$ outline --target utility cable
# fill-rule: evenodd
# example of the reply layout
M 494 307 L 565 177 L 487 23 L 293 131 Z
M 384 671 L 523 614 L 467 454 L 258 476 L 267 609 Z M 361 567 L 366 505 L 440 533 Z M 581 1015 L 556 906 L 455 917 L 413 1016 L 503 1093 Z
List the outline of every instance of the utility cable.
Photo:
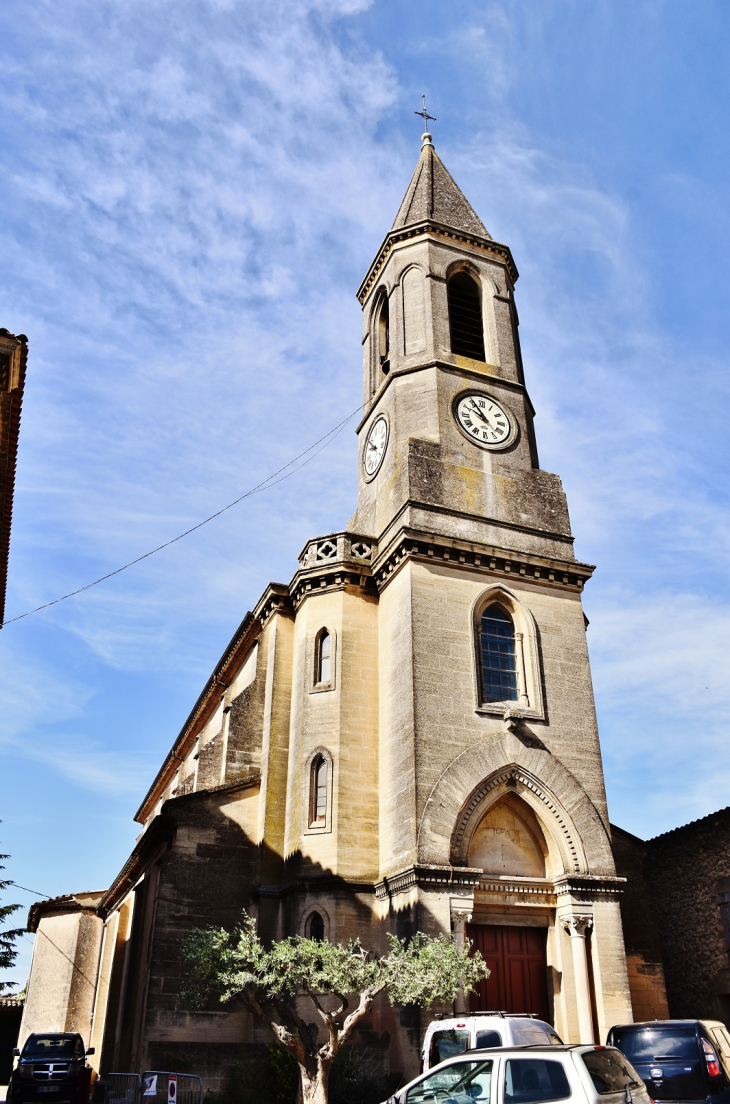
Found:
M 294 474 L 311 461 L 336 438 L 348 422 L 364 408 L 360 405 L 332 429 L 270 476 L 216 512 L 180 534 L 118 568 L 71 592 L 3 622 L 1 628 L 25 618 L 77 595 L 111 578 L 176 543 L 202 527 L 254 494 L 267 490 Z M 295 467 L 291 467 L 304 456 L 308 457 Z
M 50 895 L 43 894 L 41 891 L 35 891 L 26 887 L 21 886 L 17 883 L 13 881 L 7 881 L 6 884 L 13 886 L 31 894 L 40 897 L 44 899 L 50 899 Z

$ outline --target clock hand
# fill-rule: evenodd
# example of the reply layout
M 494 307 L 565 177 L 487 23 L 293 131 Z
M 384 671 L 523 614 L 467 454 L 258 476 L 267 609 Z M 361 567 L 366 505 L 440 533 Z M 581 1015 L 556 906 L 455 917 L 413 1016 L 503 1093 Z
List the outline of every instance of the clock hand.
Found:
M 494 428 L 490 420 L 482 411 L 476 402 L 472 398 L 471 402 L 474 410 L 478 415 L 487 425 L 490 429 Z

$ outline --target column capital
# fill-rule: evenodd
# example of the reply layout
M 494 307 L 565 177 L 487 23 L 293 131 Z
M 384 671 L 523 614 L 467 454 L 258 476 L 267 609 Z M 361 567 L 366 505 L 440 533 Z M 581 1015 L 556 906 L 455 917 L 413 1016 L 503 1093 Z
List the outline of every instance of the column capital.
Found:
M 451 919 L 455 930 L 463 934 L 466 924 L 470 923 L 472 919 L 472 905 L 467 905 L 454 907 L 452 902 L 451 909 Z
M 561 923 L 566 934 L 573 938 L 584 938 L 591 930 L 593 926 L 593 917 L 589 914 L 572 914 L 561 917 Z

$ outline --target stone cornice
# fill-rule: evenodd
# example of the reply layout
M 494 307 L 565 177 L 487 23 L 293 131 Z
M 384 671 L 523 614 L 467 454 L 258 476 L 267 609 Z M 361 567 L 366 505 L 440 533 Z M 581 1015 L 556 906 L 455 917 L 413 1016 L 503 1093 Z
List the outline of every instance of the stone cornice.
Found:
M 461 567 L 504 579 L 517 578 L 538 585 L 580 592 L 593 571 L 593 566 L 573 561 L 514 551 L 472 541 L 463 541 L 409 528 L 400 530 L 384 551 L 379 554 L 372 568 L 378 590 L 382 590 L 408 560 L 447 563 L 457 568 Z M 423 503 L 423 509 L 432 508 Z M 493 519 L 480 519 L 488 522 Z
M 625 877 L 583 874 L 578 875 L 567 874 L 554 878 L 555 891 L 558 896 L 569 895 L 589 900 L 595 897 L 616 897 L 622 893 L 627 881 Z
M 478 885 L 483 873 L 482 869 L 461 867 L 420 864 L 414 864 L 395 874 L 385 877 L 375 885 L 375 896 L 381 900 L 388 899 L 410 890 L 415 887 L 429 889 L 447 890 L 452 889 L 472 889 Z
M 289 585 L 270 583 L 254 609 L 256 620 L 263 626 L 274 613 L 293 614 L 307 598 L 325 591 L 352 588 L 373 592 L 382 590 L 408 560 L 447 563 L 457 568 L 465 568 L 493 578 L 522 579 L 536 585 L 580 592 L 593 571 L 593 566 L 571 560 L 526 553 L 476 541 L 465 541 L 438 535 L 412 527 L 402 527 L 382 550 L 374 537 L 348 531 L 317 537 L 307 542 L 299 557 L 300 565 Z M 509 527 L 572 544 L 572 537 L 514 526 Z M 447 509 L 408 500 L 401 513 L 410 507 L 450 514 Z M 504 525 L 499 520 L 474 516 L 474 520 L 496 525 Z
M 253 898 L 279 898 L 298 893 L 315 891 L 320 892 L 324 890 L 346 890 L 352 892 L 372 895 L 376 888 L 372 882 L 362 882 L 345 878 L 332 874 L 294 880 L 281 884 L 260 885 L 252 891 Z
M 385 378 L 379 389 L 372 397 L 363 416 L 355 429 L 356 434 L 360 432 L 392 384 L 393 379 L 435 368 L 457 376 L 461 379 L 468 378 L 487 389 L 491 386 L 500 387 L 524 396 L 527 405 L 531 415 L 535 417 L 535 410 L 524 384 L 504 377 L 494 372 L 485 371 L 437 358 L 432 359 L 392 370 Z M 485 367 L 496 367 L 485 363 Z
M 300 568 L 295 574 L 288 589 L 295 609 L 299 607 L 306 598 L 327 589 L 343 589 L 352 587 L 374 590 L 371 567 L 373 559 L 377 554 L 377 542 L 370 536 L 344 531 L 308 541 L 299 557 Z
M 500 896 L 517 899 L 522 904 L 554 906 L 556 901 L 556 895 L 553 883 L 550 879 L 506 877 L 484 875 L 480 880 L 476 893 L 493 897 Z M 479 900 L 480 906 L 494 902 Z
M 290 614 L 294 611 L 290 595 L 290 587 L 285 584 L 269 583 L 258 602 L 254 608 L 254 616 L 264 625 L 275 612 Z
M 517 280 L 519 275 L 509 247 L 482 236 L 458 230 L 438 222 L 426 219 L 402 229 L 391 231 L 387 234 L 357 293 L 360 304 L 364 304 L 394 246 L 425 234 L 429 234 L 477 249 L 505 266 L 513 285 Z

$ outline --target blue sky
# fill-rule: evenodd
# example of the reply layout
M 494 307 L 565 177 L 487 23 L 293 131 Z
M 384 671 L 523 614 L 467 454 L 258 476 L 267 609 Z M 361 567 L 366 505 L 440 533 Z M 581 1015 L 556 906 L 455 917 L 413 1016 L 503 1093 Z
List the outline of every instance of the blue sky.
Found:
M 730 613 L 727 464 L 730 137 L 727 125 L 730 7 L 710 0 L 537 0 L 430 2 L 399 0 L 7 0 L 0 10 L 0 226 L 3 260 L 0 325 L 30 336 L 30 359 L 21 436 L 7 608 L 9 618 L 97 577 L 176 534 L 269 475 L 359 405 L 361 383 L 360 313 L 354 292 L 397 209 L 419 152 L 421 91 L 428 95 L 436 148 L 494 237 L 511 245 L 521 275 L 517 289 L 523 348 L 543 467 L 562 475 L 580 558 L 599 565 L 585 601 L 612 820 L 646 837 L 727 805 L 730 776 Z M 44 894 L 105 887 L 122 864 L 138 830 L 131 816 L 229 636 L 269 580 L 288 581 L 306 538 L 342 528 L 356 502 L 354 422 L 302 471 L 128 573 L 0 632 L 0 837 L 11 878 Z M 16 977 L 27 971 L 29 939 Z

